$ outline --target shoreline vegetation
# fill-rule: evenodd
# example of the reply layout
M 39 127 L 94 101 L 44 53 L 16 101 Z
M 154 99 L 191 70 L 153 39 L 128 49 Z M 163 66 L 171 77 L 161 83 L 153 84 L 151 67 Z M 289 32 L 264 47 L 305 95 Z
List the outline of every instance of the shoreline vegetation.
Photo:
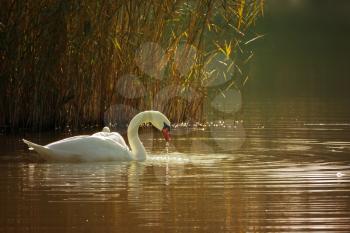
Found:
M 251 30 L 257 18 L 263 15 L 264 0 L 235 0 L 175 1 L 171 0 L 159 1 L 139 1 L 135 0 L 119 1 L 99 0 L 95 1 L 41 0 L 28 1 L 14 0 L 3 0 L 1 8 L 0 29 L 0 131 L 14 131 L 21 129 L 32 131 L 63 129 L 68 126 L 73 129 L 78 129 L 88 125 L 103 125 L 113 122 L 128 122 L 136 112 L 151 109 L 162 111 L 173 122 L 200 121 L 206 118 L 203 109 L 209 96 L 219 94 L 225 97 L 225 91 L 233 89 L 239 90 L 246 82 L 248 65 L 253 53 L 249 47 L 251 42 L 261 37 Z

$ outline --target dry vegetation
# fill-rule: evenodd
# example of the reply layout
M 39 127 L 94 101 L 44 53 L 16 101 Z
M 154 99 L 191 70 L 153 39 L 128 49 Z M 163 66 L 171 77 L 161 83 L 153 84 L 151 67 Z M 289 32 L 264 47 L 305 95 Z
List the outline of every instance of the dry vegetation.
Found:
M 200 0 L 196 1 L 174 0 L 149 1 L 135 0 L 73 0 L 2 0 L 0 19 L 0 126 L 8 126 L 12 128 L 26 128 L 37 130 L 59 128 L 67 125 L 76 128 L 92 124 L 104 124 L 104 118 L 109 108 L 115 104 L 129 106 L 136 110 L 160 109 L 174 121 L 200 120 L 202 116 L 202 105 L 208 89 L 203 83 L 210 78 L 203 68 L 217 55 L 221 54 L 224 60 L 229 58 L 232 64 L 226 64 L 229 68 L 237 71 L 233 79 L 215 88 L 225 88 L 240 87 L 245 79 L 244 66 L 251 57 L 250 51 L 245 51 L 244 44 L 255 36 L 247 30 L 258 16 L 262 14 L 263 0 Z M 152 59 L 162 62 L 159 66 L 155 65 L 152 72 L 161 73 L 163 78 L 153 77 L 142 70 L 137 61 L 140 51 L 140 46 L 151 41 L 164 49 L 164 56 L 160 58 L 154 55 Z M 196 51 L 192 68 L 184 73 L 179 72 L 179 59 L 176 55 L 177 48 L 185 44 Z M 119 115 L 114 119 L 118 121 L 128 120 L 130 114 L 127 109 Z M 129 93 L 136 92 L 130 97 L 117 90 L 124 87 Z M 126 75 L 135 81 L 125 81 Z M 184 52 L 181 58 L 187 58 Z M 118 83 L 124 76 L 124 82 Z M 143 95 L 136 95 L 141 91 Z M 189 91 L 193 93 L 186 96 Z

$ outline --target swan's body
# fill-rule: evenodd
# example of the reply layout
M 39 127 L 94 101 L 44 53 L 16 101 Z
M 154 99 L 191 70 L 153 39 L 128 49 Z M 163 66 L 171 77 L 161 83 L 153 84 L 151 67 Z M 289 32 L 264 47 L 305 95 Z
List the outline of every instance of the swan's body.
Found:
M 41 157 L 47 160 L 62 161 L 103 161 L 120 160 L 124 161 L 131 160 L 137 160 L 142 161 L 146 159 L 146 151 L 138 136 L 138 129 L 141 124 L 151 122 L 154 126 L 160 130 L 163 130 L 164 137 L 168 140 L 168 133 L 170 122 L 163 114 L 157 111 L 147 111 L 137 114 L 131 121 L 128 128 L 128 138 L 131 150 L 129 148 L 121 135 L 115 132 L 110 132 L 109 128 L 105 127 L 102 131 L 91 135 L 85 135 L 72 137 L 57 141 L 44 146 L 39 145 L 23 139 L 24 142 L 33 150 L 39 153 Z

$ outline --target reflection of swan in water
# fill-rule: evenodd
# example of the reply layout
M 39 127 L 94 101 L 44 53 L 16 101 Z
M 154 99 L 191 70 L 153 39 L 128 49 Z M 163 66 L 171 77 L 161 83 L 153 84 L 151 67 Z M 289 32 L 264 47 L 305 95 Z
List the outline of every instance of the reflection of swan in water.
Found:
M 127 196 L 128 202 L 139 202 L 143 197 L 142 198 L 143 188 L 142 181 L 140 181 L 140 178 L 144 177 L 145 168 L 144 164 L 142 164 L 135 162 L 131 162 L 133 163 L 129 163 L 127 173 L 127 187 L 128 191 L 127 192 Z
M 45 146 L 38 145 L 23 139 L 24 142 L 32 149 L 38 152 L 44 159 L 51 160 L 60 160 L 91 161 L 131 160 L 142 161 L 146 159 L 146 151 L 138 136 L 138 129 L 141 124 L 150 122 L 158 129 L 162 131 L 165 140 L 169 141 L 170 121 L 163 114 L 157 111 L 146 111 L 138 114 L 132 119 L 128 128 L 128 138 L 130 145 L 131 151 L 127 146 L 120 134 L 113 132 L 111 133 L 106 126 L 103 131 L 92 135 L 85 135 L 72 137 L 51 143 Z
M 125 174 L 128 174 L 128 167 L 131 162 L 109 162 L 107 163 L 72 163 L 68 164 L 62 163 L 34 163 L 22 167 L 23 176 L 28 178 L 23 181 L 24 192 L 28 194 L 33 193 L 48 192 L 55 195 L 50 196 L 50 201 L 57 202 L 96 202 L 117 201 L 121 193 L 121 191 L 125 189 L 126 179 Z

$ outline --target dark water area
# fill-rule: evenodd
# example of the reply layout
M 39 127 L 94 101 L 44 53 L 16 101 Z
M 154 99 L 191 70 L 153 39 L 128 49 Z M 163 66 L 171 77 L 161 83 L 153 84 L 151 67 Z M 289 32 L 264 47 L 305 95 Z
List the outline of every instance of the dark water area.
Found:
M 64 163 L 37 162 L 30 159 L 34 156 L 20 140 L 21 136 L 1 136 L 0 169 L 0 232 L 7 232 L 277 232 L 349 232 L 350 225 L 350 112 L 343 102 L 317 101 L 317 99 L 290 98 L 282 100 L 261 99 L 244 102 L 240 121 L 217 121 L 199 128 L 178 127 L 173 130 L 173 139 L 167 153 L 159 132 L 141 130 L 141 138 L 150 156 L 146 162 Z M 47 143 L 68 135 L 25 135 L 36 142 Z

